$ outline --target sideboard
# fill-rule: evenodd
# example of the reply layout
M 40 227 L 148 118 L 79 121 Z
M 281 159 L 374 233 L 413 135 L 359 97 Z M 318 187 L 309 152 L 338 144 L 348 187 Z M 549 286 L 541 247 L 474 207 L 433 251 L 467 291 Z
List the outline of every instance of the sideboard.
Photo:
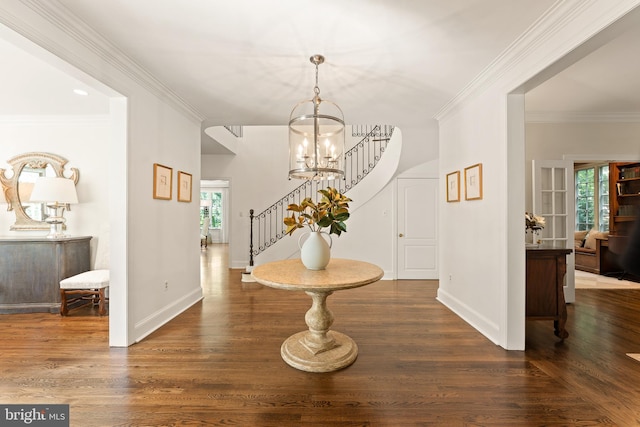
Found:
M 566 271 L 566 255 L 571 253 L 572 249 L 554 249 L 537 248 L 526 250 L 526 319 L 554 320 L 554 334 L 563 340 L 569 335 L 566 329 L 567 312 L 563 288 Z
M 0 314 L 43 312 L 59 313 L 60 305 L 59 281 L 63 279 L 90 270 L 90 236 L 50 239 L 43 237 L 0 237 Z

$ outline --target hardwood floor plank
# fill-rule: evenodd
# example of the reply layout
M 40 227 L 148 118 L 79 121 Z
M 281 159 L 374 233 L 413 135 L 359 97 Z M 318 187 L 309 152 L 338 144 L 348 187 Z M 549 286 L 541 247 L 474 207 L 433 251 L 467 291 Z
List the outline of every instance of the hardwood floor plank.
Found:
M 108 348 L 108 317 L 97 317 L 91 307 L 80 309 L 65 317 L 45 313 L 0 315 L 0 404 L 70 403 L 71 426 L 176 426 L 227 425 L 250 426 L 423 426 L 640 425 L 640 363 L 625 355 L 629 352 L 640 353 L 640 290 L 577 290 L 576 303 L 568 306 L 570 338 L 561 343 L 553 334 L 552 321 L 527 321 L 527 350 L 510 352 L 496 346 L 435 300 L 437 281 L 384 281 L 329 296 L 328 305 L 337 320 L 331 328 L 351 336 L 360 347 L 356 363 L 340 371 L 322 374 L 305 373 L 289 367 L 280 357 L 280 345 L 289 335 L 306 329 L 304 314 L 310 307 L 310 298 L 304 294 L 278 290 L 240 281 L 240 272 L 224 269 L 225 247 L 211 246 L 202 255 L 204 300 L 139 343 L 126 349 Z

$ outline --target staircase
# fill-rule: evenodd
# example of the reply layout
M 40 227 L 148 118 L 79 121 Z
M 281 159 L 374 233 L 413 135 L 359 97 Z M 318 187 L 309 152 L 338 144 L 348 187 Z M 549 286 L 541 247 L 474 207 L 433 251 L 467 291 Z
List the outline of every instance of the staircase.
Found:
M 298 204 L 306 197 L 317 198 L 318 190 L 328 187 L 334 187 L 342 193 L 346 193 L 365 178 L 379 162 L 393 134 L 394 127 L 386 125 L 377 125 L 373 126 L 352 126 L 352 136 L 363 138 L 345 153 L 345 176 L 341 179 L 319 181 L 311 180 L 306 180 L 299 186 L 258 214 L 254 214 L 254 210 L 250 209 L 250 262 L 242 277 L 242 281 L 248 282 L 253 280 L 250 274 L 254 264 L 254 258 L 275 244 L 286 235 L 283 221 L 284 217 L 289 216 L 287 209 L 288 205 L 293 203 Z

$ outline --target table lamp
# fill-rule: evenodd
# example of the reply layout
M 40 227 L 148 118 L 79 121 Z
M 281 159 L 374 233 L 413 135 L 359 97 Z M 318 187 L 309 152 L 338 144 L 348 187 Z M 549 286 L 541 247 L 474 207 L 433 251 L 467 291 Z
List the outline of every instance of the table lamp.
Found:
M 41 177 L 36 180 L 31 196 L 30 202 L 38 202 L 45 203 L 51 214 L 45 220 L 50 226 L 50 232 L 47 238 L 58 238 L 65 237 L 63 230 L 63 225 L 67 220 L 63 217 L 64 210 L 69 208 L 69 204 L 76 204 L 78 202 L 75 184 L 73 180 L 62 177 Z

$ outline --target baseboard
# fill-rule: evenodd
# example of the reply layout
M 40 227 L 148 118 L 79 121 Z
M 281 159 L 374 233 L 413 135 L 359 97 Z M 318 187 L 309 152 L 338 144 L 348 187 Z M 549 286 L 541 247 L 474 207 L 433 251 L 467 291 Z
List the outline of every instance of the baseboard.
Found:
M 141 341 L 149 335 L 154 332 L 189 308 L 203 299 L 202 289 L 200 287 L 176 301 L 153 313 L 135 324 L 133 334 L 138 338 L 134 338 L 136 343 Z
M 495 344 L 500 346 L 500 329 L 498 324 L 490 320 L 476 311 L 472 309 L 467 305 L 442 289 L 441 287 L 438 290 L 436 299 L 452 311 L 479 332 Z

